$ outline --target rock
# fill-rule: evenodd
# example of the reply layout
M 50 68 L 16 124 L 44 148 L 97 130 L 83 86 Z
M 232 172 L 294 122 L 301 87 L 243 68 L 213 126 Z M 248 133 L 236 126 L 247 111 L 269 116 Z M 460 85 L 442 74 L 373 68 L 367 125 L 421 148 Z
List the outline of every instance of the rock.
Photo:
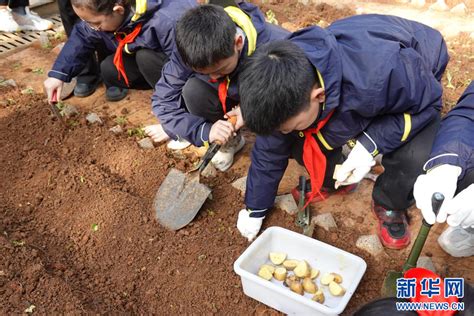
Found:
M 384 252 L 383 246 L 382 245 L 377 235 L 364 235 L 359 237 L 356 243 L 356 247 L 368 252 L 370 254 L 374 256 L 380 255 L 380 254 Z
M 429 6 L 430 11 L 431 10 L 438 11 L 444 12 L 442 11 L 447 11 L 449 10 L 449 6 L 446 4 L 444 0 L 437 0 L 436 3 L 433 4 Z
M 209 163 L 202 172 L 201 175 L 206 178 L 216 177 L 217 175 L 217 171 L 213 164 L 211 163 Z
M 322 28 L 326 28 L 330 25 L 327 21 L 323 20 L 320 20 L 317 24 L 318 26 Z
M 145 137 L 147 138 L 144 138 L 139 141 L 138 142 L 139 146 L 143 149 L 153 149 L 154 147 L 152 139 L 149 137 Z
M 298 212 L 298 208 L 296 203 L 294 200 L 293 196 L 290 194 L 284 194 L 286 195 L 281 195 L 276 197 L 275 202 L 275 206 L 283 210 L 289 214 L 292 215 L 296 214 Z
M 119 125 L 117 125 L 113 127 L 108 130 L 112 132 L 112 133 L 117 135 L 123 133 L 123 128 Z
M 88 113 L 86 117 L 87 122 L 91 124 L 95 124 L 96 123 L 101 125 L 103 122 L 100 118 L 98 114 L 94 113 Z
M 311 222 L 327 231 L 329 231 L 333 229 L 337 229 L 337 225 L 331 213 L 324 213 L 316 216 L 311 219 Z
M 431 258 L 427 256 L 420 256 L 417 262 L 417 264 L 416 266 L 430 270 L 436 273 L 436 270 Z
M 11 79 L 5 80 L 2 79 L 1 83 L 0 84 L 2 86 L 9 87 L 7 86 L 13 87 L 17 87 L 17 85 L 15 81 L 16 80 Z
M 457 15 L 461 15 L 463 16 L 468 14 L 468 9 L 464 3 L 461 3 L 453 7 L 450 11 L 452 13 Z
M 65 104 L 64 108 L 62 110 L 62 114 L 67 118 L 73 117 L 79 114 L 79 112 L 75 106 L 69 104 Z
M 232 186 L 241 192 L 242 196 L 243 195 L 245 194 L 246 186 L 247 176 L 240 178 L 236 180 L 232 183 Z
M 281 28 L 282 27 L 287 30 L 291 32 L 294 32 L 298 30 L 297 24 L 296 26 L 294 23 L 289 22 L 285 22 L 281 24 Z

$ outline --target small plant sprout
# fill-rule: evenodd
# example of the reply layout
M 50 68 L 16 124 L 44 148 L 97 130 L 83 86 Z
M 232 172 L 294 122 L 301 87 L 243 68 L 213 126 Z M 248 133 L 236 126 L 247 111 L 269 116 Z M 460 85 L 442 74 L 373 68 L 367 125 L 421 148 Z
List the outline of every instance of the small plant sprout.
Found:
M 142 139 L 146 137 L 147 136 L 144 129 L 141 127 L 135 127 L 137 128 L 132 128 L 127 130 L 127 133 L 129 137 L 137 137 L 138 139 Z
M 86 181 L 86 179 L 82 174 L 79 178 L 79 179 L 81 183 L 85 183 Z
M 33 73 L 38 74 L 44 74 L 44 72 L 43 68 L 34 68 L 32 71 Z
M 448 82 L 446 86 L 448 88 L 455 89 L 455 87 L 452 83 L 452 80 L 453 78 L 449 70 L 447 70 L 447 72 L 446 77 Z
M 94 232 L 98 231 L 99 227 L 99 225 L 95 223 L 91 225 L 91 228 L 93 232 Z
M 124 116 L 120 116 L 116 118 L 115 121 L 118 125 L 123 126 L 127 123 L 127 118 Z
M 12 242 L 13 246 L 17 247 L 21 247 L 25 245 L 25 241 L 12 240 Z

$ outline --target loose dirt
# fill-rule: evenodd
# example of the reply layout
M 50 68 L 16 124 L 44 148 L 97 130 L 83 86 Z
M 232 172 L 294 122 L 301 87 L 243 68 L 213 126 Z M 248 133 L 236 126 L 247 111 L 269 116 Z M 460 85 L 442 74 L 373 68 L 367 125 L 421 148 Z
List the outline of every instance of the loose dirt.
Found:
M 235 228 L 237 211 L 243 206 L 243 197 L 230 184 L 246 174 L 253 137 L 246 132 L 248 143 L 230 171 L 202 181 L 213 189 L 212 200 L 208 200 L 194 221 L 187 227 L 177 232 L 167 231 L 156 222 L 152 208 L 154 194 L 171 167 L 187 170 L 196 158 L 190 154 L 178 156 L 170 154 L 163 145 L 151 150 L 139 149 L 135 136 L 129 136 L 127 132 L 117 136 L 108 131 L 120 117 L 125 117 L 124 130 L 153 121 L 149 109 L 149 92 L 134 92 L 124 101 L 115 104 L 104 102 L 103 87 L 91 97 L 84 99 L 71 98 L 68 102 L 77 106 L 81 114 L 68 120 L 70 127 L 66 130 L 51 114 L 40 89 L 44 76 L 31 71 L 39 67 L 48 69 L 56 56 L 38 47 L 32 47 L 4 60 L 0 65 L 0 76 L 17 80 L 20 88 L 0 88 L 0 314 L 19 314 L 32 305 L 39 314 L 127 313 L 142 314 L 276 314 L 273 310 L 245 296 L 242 291 L 239 277 L 233 271 L 233 263 L 248 245 Z M 364 180 L 357 191 L 347 196 L 334 196 L 314 207 L 314 213 L 332 212 L 339 228 L 335 233 L 317 229 L 314 237 L 360 256 L 367 261 L 368 269 L 345 314 L 349 314 L 359 306 L 377 297 L 387 269 L 399 269 L 409 251 L 388 251 L 376 259 L 355 247 L 355 242 L 360 235 L 375 234 L 376 224 L 370 213 L 371 182 Z M 473 75 L 472 40 L 466 35 L 448 42 L 452 58 L 448 67 L 452 88 L 445 75 L 445 109 L 451 108 Z M 290 22 L 299 27 L 325 20 L 327 24 L 354 11 L 327 8 L 313 10 L 291 1 L 263 5 L 264 10 L 272 9 L 280 23 Z M 465 277 L 468 282 L 473 282 L 472 259 L 455 259 L 444 253 L 435 241 L 444 228 L 441 224 L 433 228 L 423 254 L 431 257 L 439 273 L 444 276 Z M 275 210 L 266 218 L 264 227 L 279 226 L 298 231 L 293 217 L 280 210 Z M 103 126 L 87 124 L 84 117 L 90 110 L 99 113 L 104 122 Z M 416 232 L 420 224 L 419 211 L 412 209 L 411 230 Z M 289 176 L 281 186 L 290 188 L 296 184 Z M 29 86 L 34 88 L 32 94 L 20 92 Z M 296 173 L 297 167 L 291 167 L 288 173 Z

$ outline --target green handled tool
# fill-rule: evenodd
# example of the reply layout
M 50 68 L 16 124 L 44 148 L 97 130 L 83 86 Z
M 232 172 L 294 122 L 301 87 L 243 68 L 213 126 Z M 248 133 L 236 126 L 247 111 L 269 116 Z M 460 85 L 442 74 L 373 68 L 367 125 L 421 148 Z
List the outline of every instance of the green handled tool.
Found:
M 389 271 L 385 277 L 382 289 L 382 297 L 396 297 L 396 286 L 398 278 L 402 278 L 405 272 L 410 269 L 416 267 L 417 262 L 424 245 L 427 238 L 432 225 L 428 224 L 423 218 L 422 224 L 419 231 L 415 241 L 409 254 L 408 258 L 402 268 L 402 271 Z M 433 212 L 437 215 L 439 211 L 444 200 L 443 194 L 437 192 L 432 195 L 432 206 Z

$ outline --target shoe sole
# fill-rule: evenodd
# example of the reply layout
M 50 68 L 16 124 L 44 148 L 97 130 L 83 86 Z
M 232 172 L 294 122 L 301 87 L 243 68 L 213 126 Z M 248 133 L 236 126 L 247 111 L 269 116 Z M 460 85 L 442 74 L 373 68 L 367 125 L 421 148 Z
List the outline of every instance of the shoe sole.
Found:
M 410 233 L 407 226 L 408 233 L 407 231 L 408 235 L 407 243 L 398 245 L 389 244 L 385 242 L 385 241 L 380 235 L 382 231 L 381 223 L 375 212 L 375 208 L 372 204 L 371 209 L 371 211 L 373 215 L 377 221 L 378 228 L 377 231 L 377 235 L 382 244 L 385 248 L 396 250 L 400 250 L 405 248 L 410 244 L 411 240 Z

